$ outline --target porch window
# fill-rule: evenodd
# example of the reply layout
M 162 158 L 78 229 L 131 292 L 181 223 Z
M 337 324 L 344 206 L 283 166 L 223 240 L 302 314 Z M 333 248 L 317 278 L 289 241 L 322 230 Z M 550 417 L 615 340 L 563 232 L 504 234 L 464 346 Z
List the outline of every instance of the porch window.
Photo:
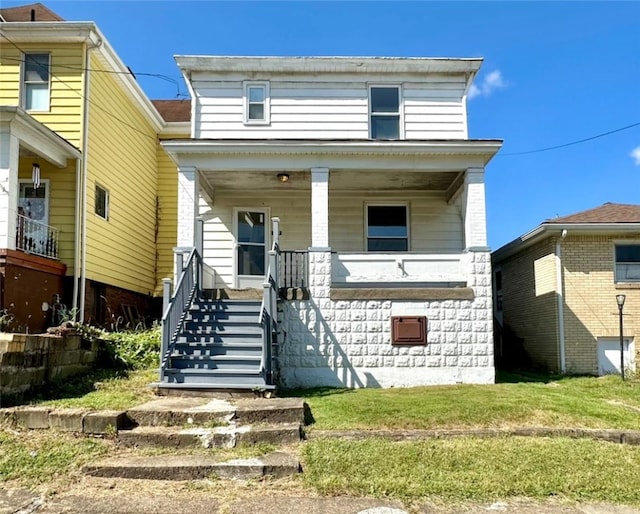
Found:
M 399 206 L 395 205 L 391 206 L 387 205 L 383 206 L 369 205 L 367 208 L 367 251 L 374 252 L 383 252 L 408 251 L 409 247 L 408 240 L 408 209 L 406 205 Z
M 640 282 L 640 244 L 617 244 L 615 247 L 615 282 Z
M 370 89 L 369 101 L 370 111 L 370 138 L 392 140 L 400 138 L 400 88 L 397 86 L 372 86 Z
M 268 124 L 270 116 L 269 101 L 269 82 L 244 82 L 244 122 L 247 124 Z
M 109 192 L 105 189 L 98 185 L 96 185 L 95 190 L 95 213 L 103 219 L 108 220 L 109 210 Z
M 23 95 L 23 104 L 25 109 L 31 111 L 48 111 L 50 107 L 50 55 L 46 53 L 39 54 L 33 53 L 24 54 L 23 81 L 22 87 Z

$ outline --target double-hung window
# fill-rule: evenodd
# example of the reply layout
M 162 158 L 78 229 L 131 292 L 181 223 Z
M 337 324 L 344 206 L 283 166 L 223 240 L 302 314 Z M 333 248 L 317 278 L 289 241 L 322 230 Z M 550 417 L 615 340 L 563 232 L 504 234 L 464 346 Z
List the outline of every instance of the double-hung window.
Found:
M 409 251 L 408 207 L 406 205 L 367 205 L 367 251 L 372 252 L 382 252 Z
M 109 191 L 99 185 L 95 185 L 95 214 L 104 219 L 107 220 L 109 219 Z
M 244 82 L 244 124 L 269 124 L 270 120 L 270 108 L 269 83 L 265 81 L 260 82 Z
M 22 82 L 23 106 L 25 110 L 34 111 L 48 111 L 50 107 L 50 54 L 46 53 L 26 53 L 24 56 Z
M 400 97 L 400 86 L 371 86 L 369 90 L 370 133 L 370 139 L 390 139 L 388 140 L 400 139 L 401 135 L 400 126 L 400 110 L 401 106 Z
M 615 282 L 640 282 L 640 244 L 626 244 L 620 243 L 615 245 Z

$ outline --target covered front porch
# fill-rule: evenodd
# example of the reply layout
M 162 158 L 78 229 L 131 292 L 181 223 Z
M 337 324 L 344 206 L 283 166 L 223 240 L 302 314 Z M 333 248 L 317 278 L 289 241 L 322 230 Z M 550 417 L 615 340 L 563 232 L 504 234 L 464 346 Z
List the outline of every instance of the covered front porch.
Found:
M 0 268 L 3 281 L 0 307 L 12 320 L 13 328 L 31 332 L 44 330 L 50 321 L 48 306 L 57 302 L 62 294 L 66 268 L 74 263 L 76 215 L 76 183 L 81 154 L 79 150 L 20 108 L 12 106 L 0 106 L 0 229 Z
M 486 248 L 486 227 L 484 188 L 484 167 L 500 145 L 494 141 L 417 142 L 413 141 L 311 142 L 299 141 L 262 141 L 242 142 L 197 140 L 162 143 L 179 164 L 179 218 L 178 247 L 194 246 L 194 221 L 198 216 L 204 219 L 203 258 L 210 271 L 211 288 L 261 287 L 266 269 L 267 254 L 273 240 L 269 221 L 275 217 L 280 218 L 281 286 L 304 287 L 309 285 L 306 253 L 312 248 L 331 251 L 331 286 L 459 287 L 469 285 L 465 269 L 465 255 L 470 249 Z

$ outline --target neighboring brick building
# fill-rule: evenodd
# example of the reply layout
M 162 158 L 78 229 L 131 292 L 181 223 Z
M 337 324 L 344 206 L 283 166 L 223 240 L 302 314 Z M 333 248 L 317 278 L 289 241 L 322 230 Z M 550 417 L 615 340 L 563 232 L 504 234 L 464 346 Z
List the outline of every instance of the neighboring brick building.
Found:
M 620 371 L 619 318 L 616 295 L 625 294 L 624 315 L 625 369 L 635 369 L 639 347 L 633 343 L 640 335 L 640 206 L 607 203 L 599 207 L 564 217 L 545 221 L 539 226 L 492 253 L 495 301 L 494 313 L 500 329 L 497 334 L 497 356 L 516 355 L 512 346 L 520 339 L 533 364 L 557 371 L 575 374 L 604 374 Z

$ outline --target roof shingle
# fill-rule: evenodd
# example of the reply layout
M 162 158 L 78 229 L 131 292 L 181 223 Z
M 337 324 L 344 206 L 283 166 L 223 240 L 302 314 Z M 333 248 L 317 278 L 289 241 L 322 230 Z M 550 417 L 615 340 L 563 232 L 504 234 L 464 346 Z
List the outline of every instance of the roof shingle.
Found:
M 64 19 L 41 3 L 36 3 L 27 5 L 0 9 L 0 15 L 5 22 L 26 22 L 33 21 L 40 22 L 61 21 L 65 21 Z
M 152 100 L 152 102 L 162 117 L 167 122 L 189 122 L 191 118 L 191 100 Z
M 640 223 L 640 205 L 628 204 L 618 204 L 608 202 L 598 207 L 583 211 L 570 215 L 546 220 L 545 223 L 553 224 L 610 223 Z

